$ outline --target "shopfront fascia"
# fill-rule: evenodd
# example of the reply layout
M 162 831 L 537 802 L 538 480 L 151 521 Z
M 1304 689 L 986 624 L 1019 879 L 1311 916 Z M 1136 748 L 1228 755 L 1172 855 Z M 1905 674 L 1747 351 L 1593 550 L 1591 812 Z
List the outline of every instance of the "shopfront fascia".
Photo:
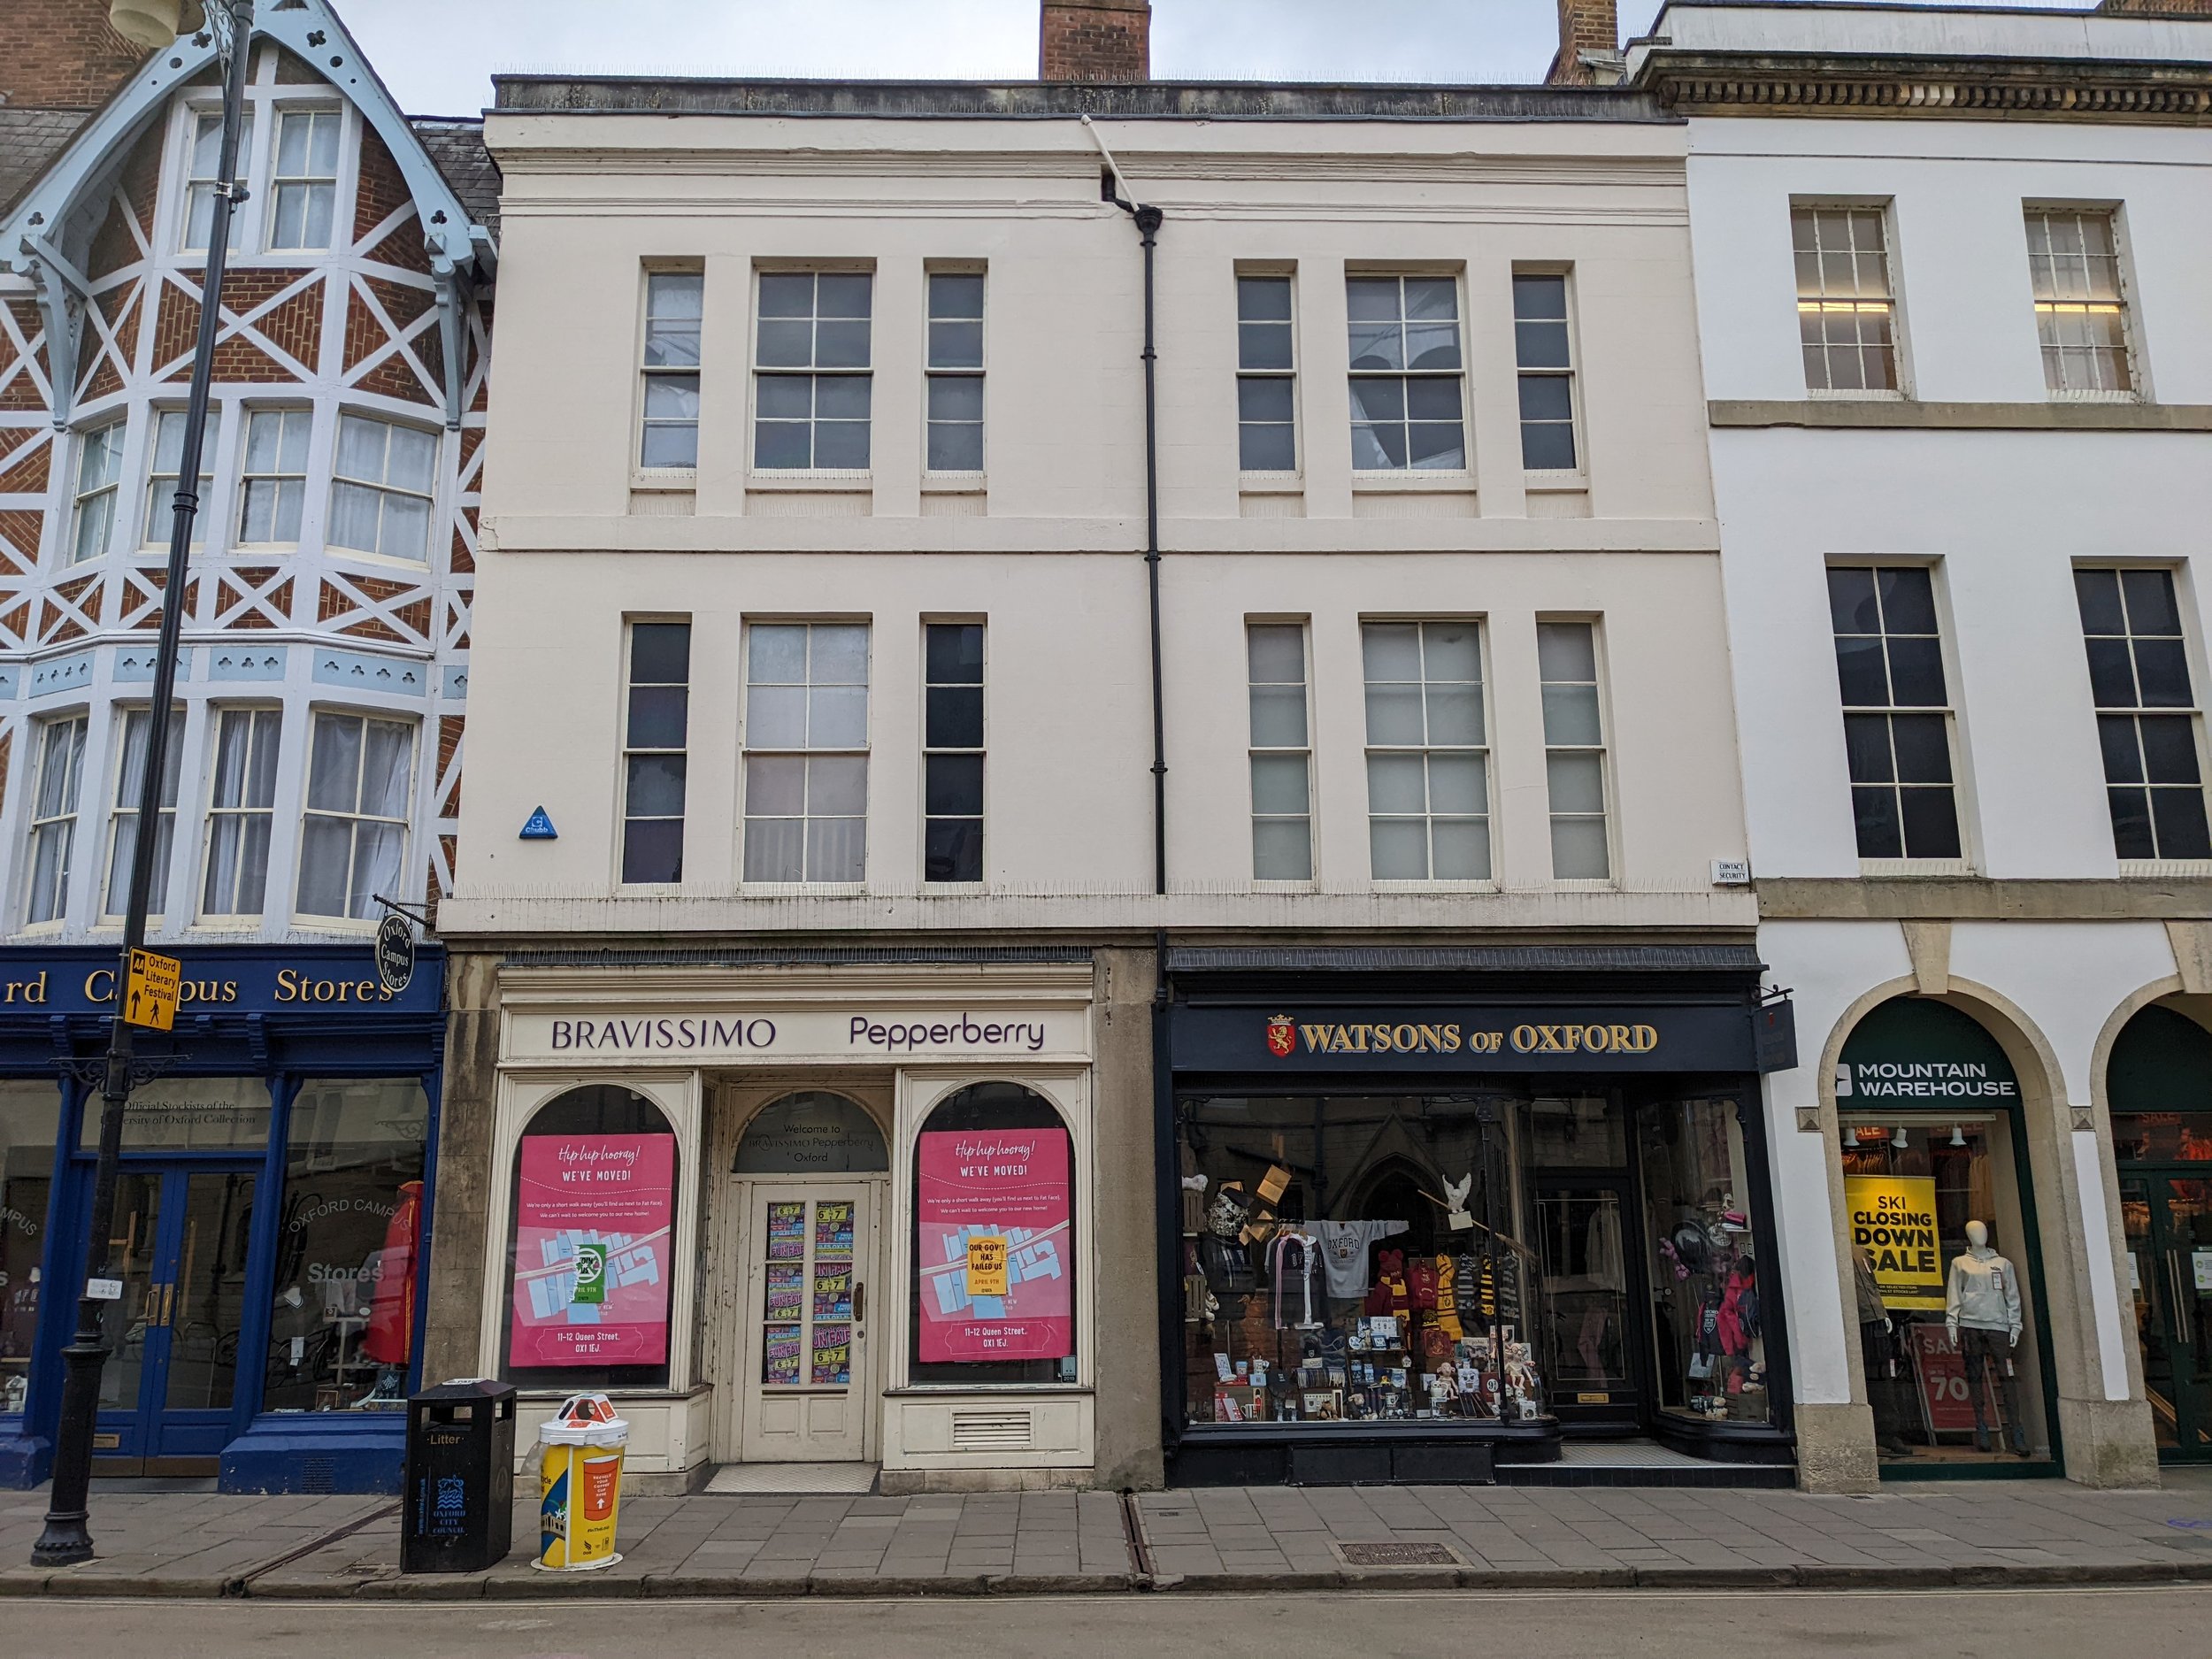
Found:
M 444 1037 L 442 948 L 424 944 L 404 992 L 383 993 L 367 941 L 357 945 L 182 945 L 182 1005 L 173 1033 L 140 1033 L 138 1056 L 156 1064 L 127 1108 L 119 1189 L 117 1273 L 125 1289 L 112 1309 L 95 1446 L 96 1472 L 210 1476 L 234 1492 L 397 1490 L 407 1396 L 418 1384 Z M 62 1348 L 71 1338 L 82 1270 L 116 954 L 104 948 L 0 950 L 0 1486 L 31 1486 L 47 1476 L 59 1401 Z
M 695 1486 L 712 1465 L 784 1461 L 880 1463 L 887 1487 L 998 1474 L 1031 1485 L 1079 1482 L 1094 1462 L 1093 972 L 1087 952 L 1053 963 L 751 968 L 502 968 L 499 1071 L 486 1233 L 488 1263 L 475 1345 L 481 1370 L 522 1387 L 524 1432 L 572 1387 L 605 1387 L 633 1425 L 628 1473 L 646 1490 Z M 1011 1141 L 1048 1162 L 1038 1242 L 1011 1226 L 1013 1294 L 980 1305 L 1045 1308 L 1045 1317 L 949 1340 L 940 1324 L 964 1295 L 939 1288 L 949 1265 L 931 1226 L 960 1206 L 937 1191 L 950 1151 L 1002 1153 Z M 644 1336 L 630 1363 L 603 1366 L 565 1275 L 579 1248 L 665 1233 L 658 1261 L 634 1260 L 640 1291 L 622 1317 Z M 672 1164 L 664 1212 L 601 1217 L 543 1195 L 539 1170 L 662 1150 Z
M 1757 1077 L 1795 1063 L 1789 1003 L 1761 994 L 1758 959 L 1747 947 L 1172 952 L 1164 1086 L 1159 1092 L 1163 1391 L 1170 1479 L 1187 1483 L 1487 1480 L 1500 1469 L 1558 1460 L 1563 1440 L 1647 1436 L 1697 1456 L 1786 1467 L 1793 1459 L 1789 1357 Z

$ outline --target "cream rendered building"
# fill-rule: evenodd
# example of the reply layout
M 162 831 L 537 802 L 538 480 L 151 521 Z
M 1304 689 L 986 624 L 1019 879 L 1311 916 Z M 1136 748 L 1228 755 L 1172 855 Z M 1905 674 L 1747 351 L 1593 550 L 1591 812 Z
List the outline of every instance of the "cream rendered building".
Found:
M 1757 1069 L 1781 1060 L 1787 1014 L 1762 1007 L 1745 846 L 1691 284 L 1682 125 L 1641 95 L 1557 89 L 1287 88 L 1145 83 L 1141 58 L 1123 85 L 502 80 L 487 135 L 503 174 L 503 373 L 493 392 L 459 871 L 442 911 L 454 1004 L 427 1350 L 433 1370 L 515 1376 L 539 1413 L 567 1386 L 609 1386 L 633 1424 L 632 1476 L 672 1485 L 772 1460 L 881 1464 L 885 1486 L 1543 1476 L 1565 1435 L 1644 1433 L 1789 1479 L 1789 1359 L 1770 1239 Z M 632 1159 L 653 1190 L 605 1225 L 609 1301 L 567 1298 L 593 1217 L 542 1194 L 539 1174 L 576 1156 Z M 1157 566 L 1148 566 L 1145 217 L 1101 197 L 1109 150 L 1125 201 L 1156 206 Z M 975 1148 L 1025 1157 L 1035 1190 L 949 1192 Z M 1696 1327 L 1732 1293 L 1727 1349 Z

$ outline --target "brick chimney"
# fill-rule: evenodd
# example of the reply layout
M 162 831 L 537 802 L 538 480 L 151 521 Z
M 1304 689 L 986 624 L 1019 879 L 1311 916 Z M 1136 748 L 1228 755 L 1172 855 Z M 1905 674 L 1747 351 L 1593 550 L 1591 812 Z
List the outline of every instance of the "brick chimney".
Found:
M 150 55 L 109 27 L 109 0 L 27 0 L 8 7 L 7 50 L 0 55 L 0 102 L 12 107 L 91 110 L 102 104 Z
M 1609 85 L 1618 81 L 1622 63 L 1615 0 L 1557 0 L 1560 45 L 1546 77 L 1548 84 L 1577 86 Z
M 1142 82 L 1150 79 L 1148 41 L 1150 0 L 1041 0 L 1040 80 L 1067 82 Z

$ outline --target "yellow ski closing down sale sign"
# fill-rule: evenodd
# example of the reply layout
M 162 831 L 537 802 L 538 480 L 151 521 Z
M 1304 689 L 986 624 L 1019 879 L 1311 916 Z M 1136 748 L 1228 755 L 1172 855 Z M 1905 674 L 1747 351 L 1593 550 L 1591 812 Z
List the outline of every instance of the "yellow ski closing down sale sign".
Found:
M 1866 1250 L 1886 1308 L 1894 1310 L 1942 1310 L 1945 1298 L 1933 1178 L 1881 1175 L 1846 1175 L 1845 1185 L 1854 1248 Z

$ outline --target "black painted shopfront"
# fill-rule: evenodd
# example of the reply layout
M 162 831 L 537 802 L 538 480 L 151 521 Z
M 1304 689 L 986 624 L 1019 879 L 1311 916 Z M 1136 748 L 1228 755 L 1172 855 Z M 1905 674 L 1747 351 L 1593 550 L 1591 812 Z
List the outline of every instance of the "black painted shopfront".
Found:
M 1788 1002 L 1762 996 L 1760 964 L 1749 947 L 1696 945 L 1371 949 L 1171 949 L 1159 1092 L 1163 1393 L 1168 1477 L 1175 1483 L 1481 1482 L 1556 1463 L 1564 1442 L 1647 1438 L 1699 1457 L 1786 1469 L 1793 1461 L 1787 1346 L 1776 1260 L 1758 1072 L 1795 1064 Z
M 406 1398 L 418 1379 L 443 1041 L 443 951 L 426 945 L 404 993 L 382 994 L 367 940 L 357 945 L 184 947 L 184 998 L 173 1034 L 142 1033 L 138 1052 L 152 1064 L 127 1107 L 112 1263 L 122 1293 L 110 1303 L 94 1470 L 96 1474 L 211 1476 L 238 1492 L 397 1490 Z M 117 959 L 111 949 L 0 950 L 0 1487 L 33 1486 L 47 1476 L 60 1391 L 60 1350 L 70 1336 L 83 1266 L 100 1104 L 97 1085 Z

